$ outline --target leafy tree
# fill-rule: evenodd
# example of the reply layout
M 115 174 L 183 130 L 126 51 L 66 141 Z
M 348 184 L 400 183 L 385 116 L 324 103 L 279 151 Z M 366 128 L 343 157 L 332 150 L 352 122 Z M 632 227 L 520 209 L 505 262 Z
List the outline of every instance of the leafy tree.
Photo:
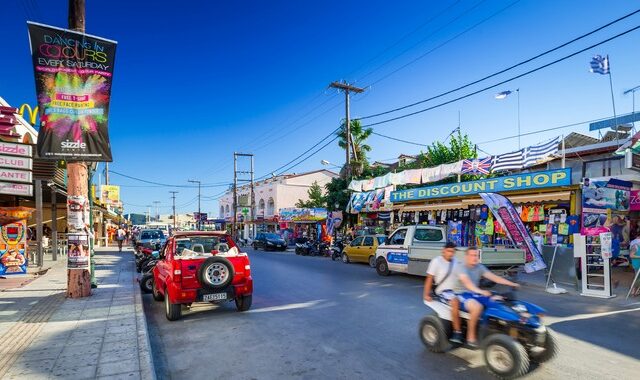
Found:
M 310 187 L 308 191 L 308 195 L 309 201 L 304 201 L 300 198 L 296 204 L 296 207 L 303 208 L 318 208 L 326 206 L 326 198 L 323 193 L 322 189 L 315 180 Z
M 467 134 L 462 135 L 459 131 L 457 135 L 452 135 L 448 146 L 440 142 L 435 142 L 427 148 L 426 154 L 422 154 L 424 161 L 425 167 L 437 166 L 441 164 L 452 163 L 464 159 L 476 158 L 477 156 L 475 149 L 475 146 L 471 141 Z
M 347 190 L 348 185 L 347 181 L 343 178 L 334 178 L 324 186 L 327 192 L 326 199 L 326 203 L 329 210 L 345 210 L 350 198 L 350 194 Z M 338 208 L 334 208 L 336 204 L 338 204 Z
M 373 131 L 372 128 L 364 128 L 361 124 L 359 120 L 351 120 L 350 125 L 350 130 L 352 138 L 352 149 L 350 149 L 351 161 L 351 170 L 354 176 L 362 175 L 363 170 L 368 165 L 367 154 L 371 151 L 371 147 L 365 142 L 369 138 Z M 341 148 L 346 149 L 347 145 L 346 126 L 345 120 L 343 121 L 340 130 L 335 134 L 339 137 L 338 144 Z

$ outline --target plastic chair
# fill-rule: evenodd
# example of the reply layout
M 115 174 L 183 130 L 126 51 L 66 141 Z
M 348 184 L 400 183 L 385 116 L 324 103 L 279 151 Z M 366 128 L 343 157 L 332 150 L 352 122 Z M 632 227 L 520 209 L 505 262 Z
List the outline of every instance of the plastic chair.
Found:
M 192 251 L 203 254 L 204 252 L 205 254 L 204 246 L 201 244 L 194 244 L 192 247 Z

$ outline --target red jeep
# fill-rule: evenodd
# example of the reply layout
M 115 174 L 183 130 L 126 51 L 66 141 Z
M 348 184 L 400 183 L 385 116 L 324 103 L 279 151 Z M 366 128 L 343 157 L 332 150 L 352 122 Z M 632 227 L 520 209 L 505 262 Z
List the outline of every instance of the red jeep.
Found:
M 197 232 L 178 232 L 168 240 L 161 254 L 161 259 L 153 270 L 153 296 L 156 301 L 165 301 L 166 318 L 172 321 L 181 318 L 181 308 L 183 304 L 190 305 L 194 302 L 220 302 L 234 300 L 239 311 L 245 311 L 251 308 L 253 285 L 250 269 L 250 263 L 247 254 L 241 252 L 229 235 L 223 232 Z

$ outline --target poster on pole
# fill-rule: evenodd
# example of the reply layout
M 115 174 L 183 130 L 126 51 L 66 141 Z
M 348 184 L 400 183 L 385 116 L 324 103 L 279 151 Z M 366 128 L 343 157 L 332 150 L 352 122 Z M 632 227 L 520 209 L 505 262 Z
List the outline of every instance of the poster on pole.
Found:
M 1 225 L 0 244 L 0 275 L 26 274 L 28 263 L 26 232 L 27 228 L 25 219 L 24 219 L 7 224 Z
M 40 118 L 40 127 L 38 135 L 37 150 L 41 158 L 56 160 L 113 161 L 108 132 L 108 119 L 116 45 L 116 42 L 78 32 L 35 23 L 28 22 L 29 35 Z
M 89 269 L 89 256 L 90 258 L 89 240 L 88 235 L 83 233 L 71 233 L 67 235 L 68 245 L 68 256 L 67 269 Z
M 81 195 L 71 195 L 67 197 L 67 215 L 68 225 L 72 228 L 71 232 L 80 231 L 84 231 L 89 223 L 89 208 L 88 199 Z
M 512 204 L 509 199 L 497 193 L 480 193 L 480 195 L 501 225 L 504 226 L 508 236 L 518 248 L 525 250 L 526 256 L 525 271 L 529 273 L 546 268 L 542 255 L 529 232 L 524 225 L 518 213 Z

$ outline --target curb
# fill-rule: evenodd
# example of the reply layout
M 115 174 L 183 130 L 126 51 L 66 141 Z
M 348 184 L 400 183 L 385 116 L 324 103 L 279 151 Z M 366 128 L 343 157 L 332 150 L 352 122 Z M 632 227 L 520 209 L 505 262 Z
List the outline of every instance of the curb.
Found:
M 136 285 L 134 285 L 135 291 L 135 307 L 138 350 L 140 367 L 141 379 L 145 379 L 156 380 L 156 374 L 148 331 L 142 300 L 142 296 L 140 288 L 137 284 L 134 271 L 134 278 L 133 280 Z

